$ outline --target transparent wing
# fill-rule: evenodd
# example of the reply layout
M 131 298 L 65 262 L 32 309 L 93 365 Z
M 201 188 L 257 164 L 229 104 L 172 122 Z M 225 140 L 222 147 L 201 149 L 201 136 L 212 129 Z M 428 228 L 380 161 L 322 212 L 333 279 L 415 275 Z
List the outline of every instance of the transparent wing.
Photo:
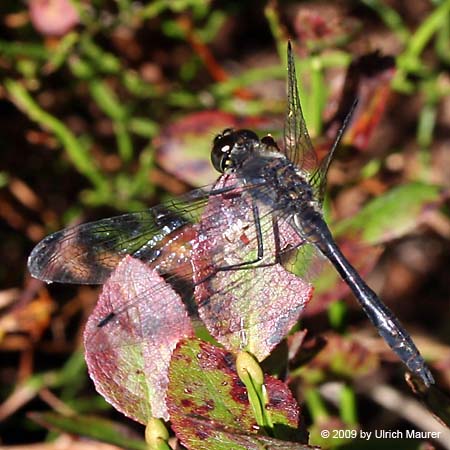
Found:
M 284 127 L 284 152 L 289 159 L 296 165 L 303 170 L 309 172 L 317 168 L 317 156 L 314 149 L 306 126 L 301 107 L 297 82 L 294 57 L 292 48 L 289 41 L 287 53 L 288 72 L 287 99 L 287 110 Z
M 130 255 L 148 263 L 163 259 L 167 266 L 170 258 L 179 260 L 171 262 L 182 264 L 184 259 L 189 258 L 191 242 L 188 235 L 188 227 L 198 220 L 210 195 L 216 195 L 212 186 L 193 191 L 185 196 L 141 212 L 131 213 L 83 224 L 54 233 L 42 240 L 33 250 L 28 261 L 28 268 L 33 277 L 49 282 L 89 284 L 102 284 L 125 255 Z

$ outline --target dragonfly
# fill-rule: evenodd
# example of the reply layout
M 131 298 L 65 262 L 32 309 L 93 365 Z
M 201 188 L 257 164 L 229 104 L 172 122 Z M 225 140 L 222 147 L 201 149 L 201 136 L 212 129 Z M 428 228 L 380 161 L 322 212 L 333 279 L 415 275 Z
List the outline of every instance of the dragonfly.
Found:
M 233 274 L 233 281 L 228 288 L 217 282 L 217 291 L 208 294 L 216 296 L 226 295 L 226 289 L 238 289 L 242 283 L 262 283 L 267 269 L 276 264 L 283 264 L 284 256 L 297 253 L 301 259 L 305 247 L 313 248 L 315 253 L 327 259 L 350 289 L 379 334 L 411 372 L 420 377 L 427 387 L 434 383 L 433 376 L 412 339 L 395 316 L 366 283 L 346 258 L 335 241 L 323 215 L 322 207 L 328 169 L 351 117 L 354 107 L 347 115 L 328 154 L 319 162 L 307 129 L 300 102 L 293 51 L 289 42 L 287 52 L 287 110 L 281 149 L 270 135 L 260 138 L 254 131 L 246 129 L 226 129 L 214 138 L 211 153 L 211 162 L 220 175 L 217 182 L 207 187 L 194 190 L 165 204 L 155 206 L 145 211 L 126 214 L 83 224 L 51 234 L 36 245 L 29 257 L 28 267 L 32 276 L 47 282 L 90 284 L 103 284 L 125 256 L 130 255 L 146 263 L 179 289 L 216 285 L 212 281 L 229 273 Z M 163 288 L 156 285 L 148 295 L 133 299 L 133 303 L 108 312 L 96 325 L 100 328 L 113 325 L 114 321 L 137 303 L 150 301 Z M 208 270 L 200 270 L 191 263 L 198 257 L 199 242 L 208 242 L 202 249 Z M 239 236 L 242 229 L 251 229 L 246 240 L 229 238 L 234 229 Z M 251 257 L 240 257 L 245 246 L 251 244 L 254 250 Z M 228 198 L 226 213 L 220 210 L 224 198 Z M 250 269 L 254 275 L 251 281 L 243 274 Z M 269 232 L 273 238 L 269 246 L 265 240 Z M 295 235 L 287 238 L 286 233 Z

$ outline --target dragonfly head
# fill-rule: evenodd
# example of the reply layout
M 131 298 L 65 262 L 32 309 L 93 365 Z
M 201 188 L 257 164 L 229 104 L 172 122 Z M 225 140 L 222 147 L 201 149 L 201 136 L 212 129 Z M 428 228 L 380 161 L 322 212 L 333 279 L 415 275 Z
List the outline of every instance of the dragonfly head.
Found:
M 211 153 L 211 160 L 214 167 L 218 172 L 222 173 L 226 170 L 235 168 L 241 165 L 242 163 L 255 148 L 260 142 L 259 138 L 253 131 L 245 129 L 235 130 L 228 128 L 216 136 L 213 142 L 213 147 Z

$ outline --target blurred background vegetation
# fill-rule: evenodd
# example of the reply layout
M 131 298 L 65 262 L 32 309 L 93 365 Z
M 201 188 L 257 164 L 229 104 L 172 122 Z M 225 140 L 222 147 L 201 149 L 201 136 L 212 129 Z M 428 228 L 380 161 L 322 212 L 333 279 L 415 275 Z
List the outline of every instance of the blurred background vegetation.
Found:
M 287 2 L 174 0 L 166 1 L 1 0 L 0 31 L 0 263 L 1 443 L 12 445 L 46 442 L 48 448 L 60 444 L 99 447 L 94 441 L 78 441 L 77 435 L 97 437 L 120 446 L 142 448 L 142 431 L 108 407 L 93 390 L 84 365 L 81 342 L 83 325 L 96 300 L 99 291 L 88 287 L 46 286 L 27 275 L 26 259 L 34 244 L 50 232 L 72 224 L 146 207 L 212 181 L 216 177 L 209 164 L 210 143 L 217 132 L 226 127 L 243 126 L 280 136 L 285 105 L 285 51 L 287 37 L 291 38 L 296 51 L 304 115 L 320 156 L 324 155 L 354 97 L 359 99 L 357 111 L 329 177 L 328 217 L 345 252 L 407 326 L 434 371 L 440 386 L 448 391 L 450 383 L 449 245 L 450 229 L 448 202 L 450 171 L 450 0 L 376 0 Z M 302 405 L 313 443 L 335 448 L 338 441 L 322 441 L 318 435 L 321 428 L 435 429 L 438 425 L 424 407 L 414 401 L 402 378 L 403 369 L 374 333 L 347 292 L 333 277 L 322 276 L 303 323 L 313 335 L 326 335 L 329 344 L 313 360 L 292 360 L 292 385 Z M 353 448 L 380 448 L 382 441 L 354 442 L 344 439 L 338 444 Z M 419 441 L 395 441 L 395 448 L 419 448 Z M 449 435 L 435 442 L 436 448 L 448 448 Z M 91 414 L 114 422 L 85 420 Z M 77 419 L 62 421 L 71 412 Z M 408 398 L 413 408 L 403 406 Z

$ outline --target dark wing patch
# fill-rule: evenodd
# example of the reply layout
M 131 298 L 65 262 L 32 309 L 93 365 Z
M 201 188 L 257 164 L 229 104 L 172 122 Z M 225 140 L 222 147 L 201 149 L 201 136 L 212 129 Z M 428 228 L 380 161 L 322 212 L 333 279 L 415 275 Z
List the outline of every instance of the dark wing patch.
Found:
M 155 261 L 161 256 L 162 247 L 172 244 L 180 247 L 187 246 L 179 252 L 189 258 L 189 242 L 181 242 L 182 232 L 178 239 L 174 236 L 170 238 L 174 233 L 196 222 L 206 203 L 209 195 L 215 195 L 210 187 L 209 189 L 196 190 L 183 197 L 141 212 L 131 213 L 84 224 L 53 233 L 38 244 L 33 250 L 28 261 L 28 268 L 33 277 L 49 282 L 89 284 L 102 284 L 124 256 L 129 255 L 148 263 Z

